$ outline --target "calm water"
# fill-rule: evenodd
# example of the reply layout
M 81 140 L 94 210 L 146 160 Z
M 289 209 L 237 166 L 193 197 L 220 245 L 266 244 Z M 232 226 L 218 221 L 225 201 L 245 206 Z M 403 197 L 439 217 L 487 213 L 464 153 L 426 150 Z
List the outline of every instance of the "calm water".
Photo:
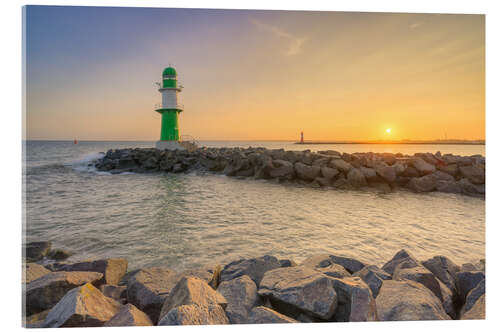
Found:
M 87 167 L 88 162 L 109 148 L 152 147 L 153 142 L 80 142 L 77 146 L 70 142 L 46 142 L 28 141 L 26 145 L 25 163 L 26 209 L 24 229 L 27 241 L 52 240 L 53 246 L 68 249 L 75 253 L 69 261 L 116 256 L 128 258 L 130 268 L 158 265 L 166 265 L 179 270 L 213 262 L 226 262 L 237 258 L 271 254 L 299 262 L 310 255 L 326 252 L 352 256 L 374 264 L 382 264 L 401 248 L 408 248 L 421 260 L 440 253 L 448 256 L 459 264 L 484 258 L 485 230 L 485 199 L 443 193 L 417 194 L 402 191 L 388 194 L 377 194 L 372 192 L 314 189 L 291 185 L 286 186 L 267 181 L 245 180 L 210 174 L 127 174 L 113 175 L 95 172 Z M 316 150 L 333 149 L 343 152 L 370 151 L 379 152 L 384 151 L 408 153 L 438 151 L 463 155 L 484 154 L 484 146 L 418 145 L 324 145 L 302 146 L 287 142 L 200 142 L 207 146 L 260 146 L 300 150 L 307 149 Z

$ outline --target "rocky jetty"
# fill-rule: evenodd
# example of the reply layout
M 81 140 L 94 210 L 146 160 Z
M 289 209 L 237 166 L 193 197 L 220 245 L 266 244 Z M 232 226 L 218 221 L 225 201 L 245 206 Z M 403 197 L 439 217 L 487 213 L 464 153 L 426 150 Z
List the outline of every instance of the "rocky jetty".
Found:
M 127 272 L 128 262 L 124 259 L 108 258 L 101 260 L 44 267 L 39 264 L 28 263 L 24 265 L 25 274 L 23 290 L 26 309 L 23 322 L 26 327 L 60 327 L 186 325 L 339 322 L 418 320 L 485 319 L 485 261 L 458 266 L 448 257 L 438 256 L 420 261 L 408 251 L 402 249 L 381 267 L 352 258 L 331 254 L 314 255 L 297 265 L 291 258 L 279 259 L 271 255 L 234 261 L 223 265 L 215 264 L 178 273 L 169 267 L 151 267 Z
M 349 154 L 331 150 L 313 152 L 309 150 L 301 151 L 286 151 L 282 149 L 250 148 L 211 148 L 204 147 L 189 151 L 164 151 L 153 148 L 142 148 L 109 150 L 95 164 L 96 170 L 114 173 L 132 172 L 137 173 L 155 172 L 176 173 L 196 171 L 218 173 L 233 177 L 275 180 L 284 183 L 296 183 L 307 186 L 346 189 L 372 188 L 378 191 L 389 192 L 398 189 L 406 189 L 416 192 L 428 192 L 435 191 L 480 196 L 485 195 L 485 157 L 480 155 L 464 156 L 436 153 L 417 153 L 411 156 L 401 154 L 381 153 L 357 153 Z

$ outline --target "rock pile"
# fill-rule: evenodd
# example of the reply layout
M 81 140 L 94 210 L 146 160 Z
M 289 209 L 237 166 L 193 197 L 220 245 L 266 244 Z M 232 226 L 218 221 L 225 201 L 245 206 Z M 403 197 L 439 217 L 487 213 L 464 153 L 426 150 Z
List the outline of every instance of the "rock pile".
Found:
M 405 250 L 401 250 L 381 268 L 352 258 L 327 254 L 313 256 L 298 265 L 291 259 L 279 259 L 271 255 L 234 261 L 223 266 L 215 264 L 195 270 L 177 272 L 166 267 L 153 267 L 126 272 L 128 262 L 123 259 L 108 259 L 48 267 L 55 271 L 31 263 L 25 267 L 28 277 L 24 291 L 26 308 L 25 327 L 144 326 L 161 325 L 255 324 L 262 323 L 340 322 L 416 320 L 485 319 L 485 286 L 484 259 L 476 264 L 469 263 L 460 267 L 444 256 L 437 256 L 421 262 Z
M 163 151 L 152 148 L 144 148 L 109 150 L 95 165 L 96 169 L 113 173 L 132 172 L 140 173 L 149 172 L 166 172 L 177 173 L 193 171 L 208 171 L 234 177 L 251 177 L 257 179 L 274 179 L 280 182 L 292 182 L 313 187 L 327 187 L 343 189 L 373 188 L 385 192 L 392 191 L 398 188 L 404 188 L 416 192 L 427 192 L 436 191 L 481 196 L 485 194 L 485 159 L 482 155 L 460 156 L 449 154 L 416 153 L 412 156 L 387 153 L 356 153 L 350 154 L 329 150 L 316 152 L 306 151 L 286 151 L 282 149 L 250 148 L 208 148 L 204 147 L 191 151 Z

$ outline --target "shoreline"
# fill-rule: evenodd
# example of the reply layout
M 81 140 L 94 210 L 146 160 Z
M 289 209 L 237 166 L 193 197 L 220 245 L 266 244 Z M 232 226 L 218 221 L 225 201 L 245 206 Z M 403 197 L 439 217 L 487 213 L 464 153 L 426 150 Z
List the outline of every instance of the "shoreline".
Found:
M 347 190 L 371 188 L 383 193 L 393 192 L 402 189 L 423 193 L 434 191 L 484 197 L 485 193 L 485 175 L 486 159 L 481 155 L 464 156 L 436 153 L 416 153 L 412 155 L 404 155 L 400 153 L 342 153 L 332 150 L 313 152 L 309 150 L 299 151 L 286 151 L 282 149 L 252 148 L 211 148 L 203 147 L 190 151 L 184 150 L 164 151 L 153 148 L 130 148 L 109 150 L 92 165 L 99 171 L 105 171 L 113 174 L 126 172 L 143 173 L 184 173 L 194 171 L 203 171 L 235 177 L 273 180 L 283 183 L 295 183 L 316 188 L 323 188 Z
M 217 263 L 179 272 L 164 266 L 128 270 L 128 260 L 116 258 L 70 263 L 61 261 L 45 266 L 32 262 L 23 265 L 23 291 L 25 308 L 24 327 L 142 326 L 228 324 L 297 323 L 363 321 L 484 319 L 485 279 L 485 261 L 457 265 L 447 257 L 437 256 L 421 261 L 404 249 L 399 251 L 381 267 L 352 258 L 329 254 L 314 255 L 299 263 L 289 258 L 277 258 L 271 255 L 236 260 L 223 265 Z M 28 243 L 30 259 L 40 259 L 58 250 L 51 250 L 51 242 Z M 73 308 L 76 303 L 85 304 L 83 308 Z

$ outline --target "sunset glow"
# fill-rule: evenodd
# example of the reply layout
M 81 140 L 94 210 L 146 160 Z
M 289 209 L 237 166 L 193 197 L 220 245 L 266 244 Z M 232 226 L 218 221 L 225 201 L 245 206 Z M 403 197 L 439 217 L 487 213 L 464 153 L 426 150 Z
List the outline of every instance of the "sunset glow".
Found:
M 397 130 L 391 134 L 391 139 L 485 139 L 484 15 L 476 15 L 266 11 L 136 8 L 34 7 L 27 10 L 27 116 L 26 131 L 28 139 L 131 140 L 155 140 L 160 134 L 159 115 L 153 110 L 160 96 L 154 83 L 160 80 L 162 69 L 170 63 L 179 71 L 179 80 L 184 87 L 181 99 L 185 109 L 180 115 L 182 134 L 188 134 L 199 140 L 297 140 L 303 130 L 308 140 L 382 140 L 392 132 L 382 123 L 388 118 Z M 173 24 L 177 29 L 166 29 Z

